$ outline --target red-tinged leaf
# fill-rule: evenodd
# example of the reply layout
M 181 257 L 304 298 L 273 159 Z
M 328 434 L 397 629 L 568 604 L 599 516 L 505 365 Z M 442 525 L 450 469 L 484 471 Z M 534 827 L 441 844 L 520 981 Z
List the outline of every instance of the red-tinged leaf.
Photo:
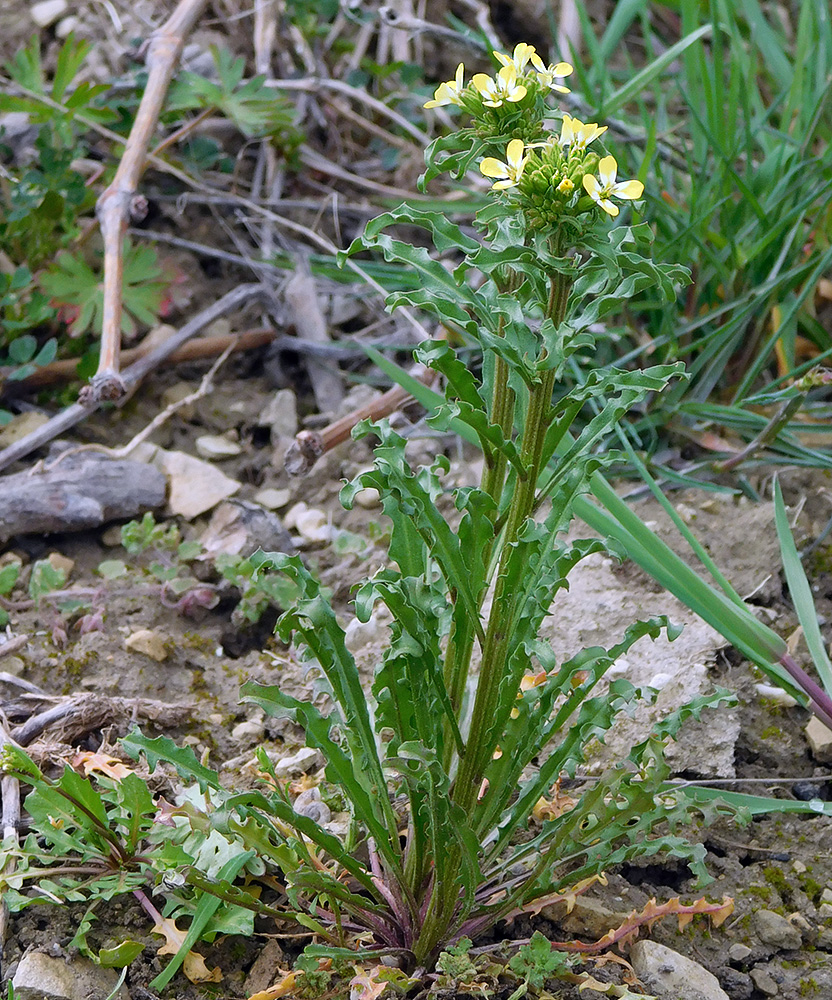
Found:
M 72 759 L 71 764 L 73 768 L 87 776 L 94 772 L 104 774 L 119 782 L 129 774 L 135 773 L 135 771 L 116 758 L 99 752 L 86 751 L 77 753 Z

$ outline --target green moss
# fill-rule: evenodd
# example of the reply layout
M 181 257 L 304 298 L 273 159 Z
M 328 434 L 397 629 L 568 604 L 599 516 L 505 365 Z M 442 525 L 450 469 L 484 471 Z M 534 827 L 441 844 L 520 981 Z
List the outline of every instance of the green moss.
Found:
M 770 725 L 763 730 L 760 735 L 762 739 L 766 740 L 782 738 L 782 729 L 774 725 Z
M 813 978 L 801 980 L 798 990 L 800 996 L 812 996 L 818 993 L 818 986 L 817 981 Z
M 753 884 L 748 887 L 748 893 L 759 898 L 765 902 L 770 902 L 772 895 L 772 890 L 767 886 L 757 884 Z
M 187 631 L 182 634 L 181 645 L 185 647 L 200 651 L 208 655 L 213 655 L 216 647 L 216 642 L 209 637 L 194 631 Z
M 763 868 L 763 875 L 767 883 L 771 885 L 778 893 L 784 901 L 788 901 L 792 894 L 792 888 L 785 874 L 781 868 L 772 865 Z

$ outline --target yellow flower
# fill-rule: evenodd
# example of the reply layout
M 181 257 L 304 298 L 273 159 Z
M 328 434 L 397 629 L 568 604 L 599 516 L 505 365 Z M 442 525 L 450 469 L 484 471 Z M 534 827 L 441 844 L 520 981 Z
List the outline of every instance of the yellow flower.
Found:
M 536 65 L 544 66 L 539 56 L 537 56 L 535 47 L 524 42 L 520 42 L 515 47 L 511 57 L 496 51 L 493 53 L 496 59 L 505 67 L 513 64 L 517 73 L 522 74 L 530 60 Z
M 507 65 L 502 67 L 494 79 L 484 74 L 476 74 L 471 82 L 482 98 L 485 106 L 496 108 L 501 106 L 504 101 L 515 103 L 523 99 L 527 91 L 525 86 L 517 83 L 517 71 L 515 65 L 511 62 Z
M 606 156 L 600 160 L 598 167 L 599 171 L 600 181 L 593 175 L 584 175 L 583 180 L 583 186 L 589 196 L 606 212 L 613 217 L 619 215 L 619 209 L 610 199 L 614 197 L 626 200 L 632 200 L 640 198 L 645 186 L 639 181 L 635 180 L 616 182 L 617 162 L 613 156 Z
M 538 81 L 544 86 L 548 87 L 556 92 L 566 94 L 570 93 L 570 89 L 555 82 L 556 79 L 560 79 L 568 76 L 573 73 L 573 67 L 569 64 L 565 62 L 560 62 L 556 64 L 551 64 L 547 67 L 543 64 L 541 59 L 535 54 L 530 57 L 538 77 Z
M 492 185 L 492 190 L 502 190 L 518 185 L 529 156 L 523 156 L 524 145 L 521 139 L 514 139 L 508 144 L 506 152 L 507 161 L 503 162 L 491 157 L 484 158 L 480 164 L 480 170 L 487 178 L 498 178 Z
M 572 146 L 579 150 L 584 150 L 588 144 L 601 135 L 607 130 L 607 126 L 599 126 L 595 123 L 584 123 L 568 114 L 564 114 L 562 124 L 560 143 L 564 146 Z
M 569 178 L 565 176 L 557 186 L 557 191 L 562 194 L 569 195 L 574 189 L 574 182 Z
M 461 103 L 461 94 L 464 88 L 463 83 L 464 64 L 460 63 L 457 68 L 454 80 L 442 83 L 435 91 L 434 98 L 423 105 L 424 108 L 430 108 L 452 104 L 459 106 Z

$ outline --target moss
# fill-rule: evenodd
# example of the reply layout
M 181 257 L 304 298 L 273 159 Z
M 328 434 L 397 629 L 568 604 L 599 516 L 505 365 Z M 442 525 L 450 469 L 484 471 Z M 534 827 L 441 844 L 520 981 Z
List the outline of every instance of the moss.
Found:
M 807 873 L 800 875 L 800 881 L 801 887 L 806 894 L 813 902 L 817 902 L 825 886 Z
M 757 884 L 753 884 L 748 887 L 748 893 L 757 897 L 765 902 L 770 902 L 772 895 L 772 890 L 767 886 Z
M 816 979 L 812 978 L 801 980 L 798 989 L 799 995 L 803 997 L 812 996 L 818 993 L 818 985 Z
M 785 901 L 789 900 L 792 894 L 792 888 L 784 872 L 778 867 L 772 865 L 763 868 L 763 875 L 767 883 L 771 885 Z
M 181 645 L 185 647 L 200 651 L 208 655 L 213 655 L 216 647 L 217 643 L 209 637 L 194 631 L 187 631 L 182 634 Z
M 761 732 L 761 738 L 765 740 L 778 739 L 782 738 L 782 729 L 774 725 L 770 725 Z

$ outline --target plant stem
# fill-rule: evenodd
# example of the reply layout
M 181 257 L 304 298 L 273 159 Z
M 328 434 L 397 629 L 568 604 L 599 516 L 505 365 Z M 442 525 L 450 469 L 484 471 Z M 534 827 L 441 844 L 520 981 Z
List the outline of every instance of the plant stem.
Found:
M 470 730 L 471 735 L 453 789 L 453 800 L 468 812 L 474 807 L 485 770 L 494 750 L 494 736 L 491 730 L 501 686 L 510 657 L 511 625 L 516 609 L 516 595 L 508 592 L 506 571 L 512 550 L 527 519 L 533 511 L 546 433 L 548 429 L 555 375 L 552 368 L 541 374 L 538 382 L 531 391 L 521 446 L 521 459 L 526 472 L 525 477 L 518 477 L 510 504 L 504 532 L 504 542 L 483 649 L 481 667 Z M 566 274 L 554 273 L 551 277 L 547 315 L 558 326 L 565 317 L 571 283 Z

